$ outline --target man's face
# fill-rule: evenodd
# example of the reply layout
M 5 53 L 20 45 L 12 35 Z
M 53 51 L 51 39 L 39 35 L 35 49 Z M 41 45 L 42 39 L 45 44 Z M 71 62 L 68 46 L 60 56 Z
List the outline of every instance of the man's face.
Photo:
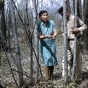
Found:
M 69 18 L 70 14 L 71 13 L 67 12 L 67 18 Z
M 63 16 L 63 11 L 59 14 L 62 16 Z
M 69 16 L 69 12 L 66 12 L 67 19 Z M 63 10 L 60 14 L 63 18 Z

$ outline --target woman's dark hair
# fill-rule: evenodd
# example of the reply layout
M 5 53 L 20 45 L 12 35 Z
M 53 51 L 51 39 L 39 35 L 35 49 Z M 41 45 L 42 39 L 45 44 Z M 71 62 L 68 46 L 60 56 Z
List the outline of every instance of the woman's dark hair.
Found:
M 45 10 L 43 10 L 39 12 L 39 17 L 41 17 L 43 13 L 49 13 Z

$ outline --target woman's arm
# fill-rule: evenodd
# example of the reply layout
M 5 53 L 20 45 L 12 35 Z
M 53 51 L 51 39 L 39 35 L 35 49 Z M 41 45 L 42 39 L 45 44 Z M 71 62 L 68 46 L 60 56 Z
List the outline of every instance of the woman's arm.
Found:
M 40 31 L 38 34 L 38 38 L 40 39 L 51 38 L 53 36 L 49 35 L 42 35 Z
M 55 28 L 53 31 L 52 40 L 53 38 L 54 40 L 57 35 L 57 30 Z

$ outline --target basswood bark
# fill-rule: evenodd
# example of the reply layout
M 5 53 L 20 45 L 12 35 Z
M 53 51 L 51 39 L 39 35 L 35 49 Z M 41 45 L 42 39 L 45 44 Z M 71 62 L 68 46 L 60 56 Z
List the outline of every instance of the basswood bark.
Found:
M 32 13 L 33 13 L 33 30 L 34 30 L 34 50 L 35 50 L 35 54 L 36 54 L 36 56 L 34 55 L 34 59 L 33 59 L 33 76 L 34 76 L 34 78 L 37 78 L 38 77 L 38 63 L 39 61 L 38 61 L 38 58 L 39 58 L 39 43 L 38 43 L 38 37 L 37 37 L 38 36 L 38 31 L 37 31 L 37 7 L 36 7 L 36 0 L 32 0 Z M 37 62 L 38 61 L 38 62 Z
M 76 65 L 76 60 L 77 58 L 76 57 L 77 53 L 76 55 L 77 51 L 76 47 L 77 45 L 77 37 L 75 33 L 74 42 L 74 52 L 73 59 L 73 63 L 72 76 L 72 80 L 74 77 Z M 77 0 L 75 0 L 75 18 L 74 21 L 75 19 L 74 25 L 76 29 L 77 27 Z
M 68 43 L 67 38 L 67 14 L 66 16 L 67 10 L 67 0 L 64 0 L 64 1 L 63 5 L 64 3 L 63 8 L 64 15 L 63 13 L 64 20 L 63 18 L 64 28 L 64 72 L 65 70 L 64 75 L 64 82 L 67 82 L 68 76 L 68 70 L 67 57 L 68 59 L 67 54 L 67 41 Z
M 21 60 L 20 53 L 19 44 L 17 30 L 15 16 L 15 14 L 13 6 L 15 6 L 13 4 L 13 0 L 10 0 L 10 4 L 11 14 L 12 25 L 13 29 L 13 33 L 15 45 L 16 59 L 16 65 L 19 72 L 18 75 L 19 73 L 19 84 L 20 88 L 23 86 L 23 72 L 21 64 Z

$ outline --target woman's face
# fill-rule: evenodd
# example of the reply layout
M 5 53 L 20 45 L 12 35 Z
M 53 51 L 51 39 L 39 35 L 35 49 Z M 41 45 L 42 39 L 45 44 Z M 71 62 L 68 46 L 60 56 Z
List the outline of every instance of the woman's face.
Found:
M 45 12 L 45 14 L 44 12 L 40 18 L 43 22 L 47 22 L 48 20 L 48 13 Z

